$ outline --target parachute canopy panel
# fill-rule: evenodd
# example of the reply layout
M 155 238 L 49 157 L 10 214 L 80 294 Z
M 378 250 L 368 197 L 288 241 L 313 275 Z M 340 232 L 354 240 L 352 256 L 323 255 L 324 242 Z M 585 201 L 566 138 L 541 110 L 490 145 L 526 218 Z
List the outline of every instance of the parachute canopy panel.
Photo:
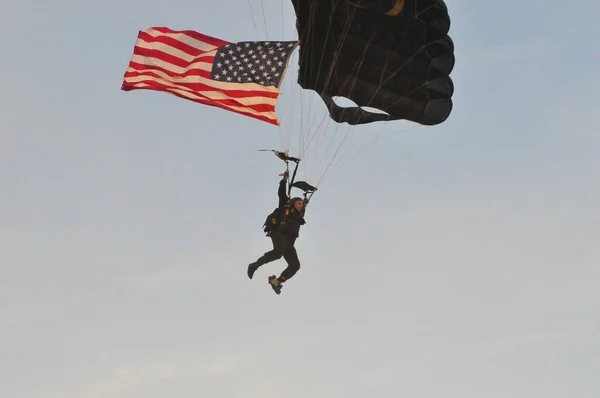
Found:
M 450 19 L 445 3 L 441 0 L 292 0 L 297 19 L 296 25 L 300 42 L 300 54 L 298 82 L 301 87 L 316 91 L 327 105 L 331 118 L 340 123 L 361 124 L 375 121 L 404 119 L 425 125 L 436 125 L 446 120 L 452 109 L 453 82 L 449 76 L 454 66 L 454 44 L 448 35 Z M 349 108 L 340 107 L 333 101 L 333 97 L 347 97 L 359 106 Z M 367 112 L 362 106 L 380 109 L 382 113 Z

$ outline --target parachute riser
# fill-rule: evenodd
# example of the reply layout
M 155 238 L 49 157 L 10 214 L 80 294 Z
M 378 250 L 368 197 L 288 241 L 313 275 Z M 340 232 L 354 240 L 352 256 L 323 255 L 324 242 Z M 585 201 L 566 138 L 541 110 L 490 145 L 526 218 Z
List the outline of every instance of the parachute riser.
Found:
M 305 205 L 305 206 L 309 203 L 311 198 L 315 191 L 311 191 L 313 192 L 304 192 L 303 198 Z
M 293 172 L 291 180 L 288 183 L 288 197 L 292 196 L 291 195 L 291 190 L 294 183 L 298 168 L 299 164 L 299 161 L 297 161 Z M 287 165 L 287 162 L 286 163 Z

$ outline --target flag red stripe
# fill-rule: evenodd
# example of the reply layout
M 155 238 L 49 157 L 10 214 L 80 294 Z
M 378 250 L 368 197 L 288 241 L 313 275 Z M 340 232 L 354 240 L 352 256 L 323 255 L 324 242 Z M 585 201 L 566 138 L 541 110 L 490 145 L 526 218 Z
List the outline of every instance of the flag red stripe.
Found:
M 150 58 L 156 58 L 168 63 L 172 64 L 181 68 L 185 68 L 189 67 L 193 63 L 204 63 L 210 66 L 215 57 L 210 56 L 206 57 L 206 56 L 197 58 L 191 61 L 187 61 L 180 58 L 164 52 L 158 49 L 148 49 L 136 46 L 134 49 L 134 54 L 137 55 Z M 209 78 L 210 76 L 210 72 L 207 72 Z
M 145 90 L 151 90 L 155 91 L 166 92 L 184 99 L 203 104 L 211 106 L 217 107 L 233 112 L 257 119 L 271 124 L 278 125 L 277 119 L 270 118 L 261 114 L 257 114 L 245 112 L 243 110 L 235 109 L 229 107 L 223 104 L 211 100 L 200 98 L 190 98 L 180 93 L 176 92 L 171 89 L 167 88 L 163 88 L 158 85 L 155 86 L 145 87 L 140 87 L 130 86 L 124 89 L 124 91 L 131 91 L 140 89 Z
M 152 65 L 142 64 L 132 61 L 129 63 L 130 68 L 140 71 L 155 70 L 164 73 L 171 77 L 176 78 L 182 78 L 196 76 L 205 78 L 210 79 L 210 74 L 208 71 L 196 68 L 188 69 L 185 72 L 181 73 L 174 72 L 168 69 L 161 67 L 157 65 Z M 126 76 L 129 72 L 126 72 Z
M 178 40 L 170 36 L 153 36 L 145 32 L 140 32 L 138 38 L 145 42 L 154 44 L 170 46 L 188 54 L 192 56 L 198 56 L 204 54 L 206 51 L 197 48 L 189 45 Z
M 186 30 L 178 31 L 172 30 L 166 27 L 153 27 L 152 29 L 165 34 L 184 34 L 196 40 L 201 41 L 214 46 L 219 47 L 229 44 L 229 42 L 216 38 L 202 34 L 198 32 L 190 30 Z
M 206 97 L 206 95 L 201 92 L 189 89 L 180 85 L 174 85 L 163 80 L 162 82 L 155 79 L 143 79 L 127 85 L 125 91 L 131 91 L 131 88 L 138 88 L 135 86 L 142 84 L 158 87 L 165 89 L 173 88 L 188 92 L 196 96 Z M 245 107 L 260 112 L 274 112 L 274 105 L 262 103 L 252 104 L 245 104 L 234 99 L 209 99 L 221 104 L 230 106 Z M 200 90 L 206 92 L 212 91 L 215 92 L 221 92 L 213 89 L 207 90 Z M 229 90 L 226 94 L 230 94 Z
M 274 99 L 278 98 L 279 94 L 275 92 L 267 92 L 259 90 L 227 90 L 226 94 L 231 97 L 237 98 L 254 97 L 264 97 Z M 202 91 L 215 90 L 215 87 L 207 84 L 195 82 L 178 82 L 175 84 L 196 91 Z M 149 76 L 166 81 L 164 77 L 154 72 L 150 71 L 139 72 L 129 71 L 125 73 L 125 77 L 128 78 L 144 76 Z M 225 92 L 225 91 L 219 89 L 218 91 Z

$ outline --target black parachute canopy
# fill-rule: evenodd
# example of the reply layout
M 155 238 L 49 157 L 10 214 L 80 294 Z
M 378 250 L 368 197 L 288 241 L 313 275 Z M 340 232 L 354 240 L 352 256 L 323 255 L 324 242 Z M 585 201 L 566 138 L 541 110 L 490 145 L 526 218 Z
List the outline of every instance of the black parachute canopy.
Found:
M 405 119 L 424 125 L 436 125 L 446 120 L 452 109 L 453 82 L 449 76 L 454 66 L 454 45 L 448 33 L 451 24 L 447 8 L 443 0 L 292 0 L 297 19 L 296 23 L 300 44 L 300 54 L 298 83 L 302 88 L 315 90 L 327 105 L 332 119 L 339 123 L 360 124 L 377 121 Z M 345 97 L 356 103 L 359 107 L 342 108 L 334 102 L 333 97 Z M 365 111 L 361 106 L 379 109 L 388 114 Z

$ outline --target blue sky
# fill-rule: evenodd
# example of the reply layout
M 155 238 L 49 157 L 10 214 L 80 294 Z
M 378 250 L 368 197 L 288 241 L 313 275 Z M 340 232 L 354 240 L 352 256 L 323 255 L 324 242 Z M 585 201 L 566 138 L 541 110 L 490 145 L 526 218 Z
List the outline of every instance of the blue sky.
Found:
M 120 86 L 138 31 L 151 26 L 192 29 L 230 41 L 273 38 L 294 39 L 293 9 L 286 0 L 264 0 L 265 19 L 260 0 L 200 1 L 67 1 L 41 2 L 7 0 L 0 19 L 3 38 L 0 99 L 0 275 L 0 396 L 13 398 L 314 397 L 517 398 L 600 397 L 600 270 L 600 150 L 599 81 L 600 4 L 593 0 L 494 2 L 448 0 L 456 52 L 454 111 L 441 126 L 412 128 L 403 122 L 385 125 L 384 139 L 337 171 L 315 195 L 297 245 L 302 268 L 277 297 L 267 286 L 266 277 L 283 269 L 282 261 L 263 267 L 251 282 L 245 275 L 245 266 L 270 248 L 259 227 L 275 205 L 280 162 L 256 149 L 279 146 L 280 129 L 248 118 L 155 92 L 121 92 Z M 284 113 L 295 108 L 284 92 L 281 108 Z M 381 128 L 367 126 L 359 132 L 375 136 Z M 294 78 L 292 62 L 286 83 Z

